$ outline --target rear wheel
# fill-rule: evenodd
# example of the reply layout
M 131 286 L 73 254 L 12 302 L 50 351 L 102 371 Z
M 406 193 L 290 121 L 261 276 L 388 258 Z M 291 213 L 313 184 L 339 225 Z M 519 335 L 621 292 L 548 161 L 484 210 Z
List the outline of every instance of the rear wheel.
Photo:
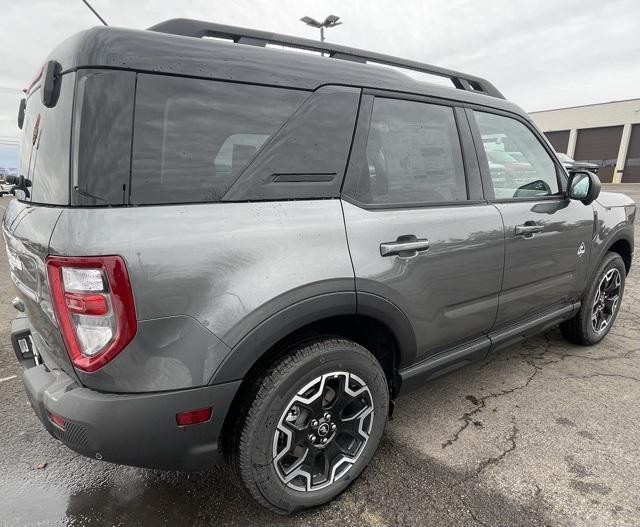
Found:
M 257 383 L 245 406 L 246 414 L 239 416 L 234 437 L 230 440 L 232 466 L 243 487 L 261 504 L 278 513 L 287 514 L 327 502 L 342 492 L 364 469 L 374 454 L 382 435 L 388 412 L 389 398 L 386 377 L 378 362 L 366 349 L 351 341 L 333 338 L 323 338 L 294 347 L 287 355 L 276 361 Z
M 571 342 L 583 345 L 593 345 L 603 339 L 610 330 L 618 313 L 624 290 L 626 271 L 623 260 L 617 253 L 609 252 L 603 259 L 596 273 L 595 278 L 583 300 L 580 310 L 573 318 L 561 324 L 560 328 L 564 337 Z

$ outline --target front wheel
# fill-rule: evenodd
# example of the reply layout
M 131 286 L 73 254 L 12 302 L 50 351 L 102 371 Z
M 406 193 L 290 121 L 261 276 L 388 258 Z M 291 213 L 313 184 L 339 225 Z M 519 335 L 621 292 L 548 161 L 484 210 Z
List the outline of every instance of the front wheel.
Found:
M 259 503 L 278 513 L 287 514 L 327 502 L 342 492 L 362 472 L 373 456 L 381 438 L 388 413 L 389 391 L 385 375 L 378 361 L 366 349 L 351 341 L 335 338 L 321 338 L 296 347 L 274 363 L 256 384 L 254 393 L 250 394 L 230 443 L 231 465 L 242 485 Z
M 561 324 L 560 328 L 563 335 L 570 342 L 583 345 L 592 345 L 597 343 L 605 337 L 610 330 L 616 318 L 623 296 L 626 274 L 626 270 L 623 260 L 617 253 L 610 252 L 606 254 L 596 272 L 594 281 L 588 289 L 577 314 L 571 319 Z

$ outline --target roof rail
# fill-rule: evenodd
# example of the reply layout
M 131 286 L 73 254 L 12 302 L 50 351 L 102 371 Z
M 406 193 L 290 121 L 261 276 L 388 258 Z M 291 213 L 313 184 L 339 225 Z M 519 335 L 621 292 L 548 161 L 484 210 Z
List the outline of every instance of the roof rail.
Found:
M 365 64 L 369 62 L 421 72 L 450 79 L 456 88 L 504 99 L 503 95 L 487 80 L 455 71 L 428 64 L 334 44 L 297 37 L 263 31 L 230 26 L 190 19 L 179 18 L 165 21 L 150 27 L 148 30 L 157 32 L 197 38 L 210 37 L 226 39 L 237 43 L 264 47 L 268 44 L 274 44 L 299 49 L 325 53 L 331 58 L 356 62 Z

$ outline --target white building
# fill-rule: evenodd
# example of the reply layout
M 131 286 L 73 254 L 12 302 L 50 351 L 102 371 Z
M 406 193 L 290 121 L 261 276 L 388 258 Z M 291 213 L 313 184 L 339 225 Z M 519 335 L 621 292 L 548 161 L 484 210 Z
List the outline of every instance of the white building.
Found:
M 640 183 L 640 98 L 627 100 L 533 112 L 529 114 L 536 124 L 545 134 L 555 149 L 579 161 L 587 161 L 601 165 L 598 174 L 602 182 L 633 182 Z

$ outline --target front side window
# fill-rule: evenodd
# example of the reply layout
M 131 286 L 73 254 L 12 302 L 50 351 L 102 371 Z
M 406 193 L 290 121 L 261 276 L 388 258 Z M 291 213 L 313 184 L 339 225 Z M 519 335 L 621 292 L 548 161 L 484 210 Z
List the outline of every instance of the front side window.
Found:
M 374 103 L 366 148 L 366 161 L 364 173 L 360 174 L 354 198 L 358 201 L 367 204 L 426 204 L 467 200 L 467 194 L 461 149 L 453 109 L 449 107 L 404 100 L 377 98 Z
M 138 79 L 135 114 L 130 203 L 139 204 L 218 201 L 252 160 L 263 145 L 301 105 L 310 93 L 302 91 L 196 79 L 140 74 Z
M 536 137 L 525 125 L 514 119 L 494 114 L 475 111 L 474 115 L 479 128 L 496 199 L 515 198 L 527 199 L 557 194 L 559 190 L 556 168 L 553 160 Z

